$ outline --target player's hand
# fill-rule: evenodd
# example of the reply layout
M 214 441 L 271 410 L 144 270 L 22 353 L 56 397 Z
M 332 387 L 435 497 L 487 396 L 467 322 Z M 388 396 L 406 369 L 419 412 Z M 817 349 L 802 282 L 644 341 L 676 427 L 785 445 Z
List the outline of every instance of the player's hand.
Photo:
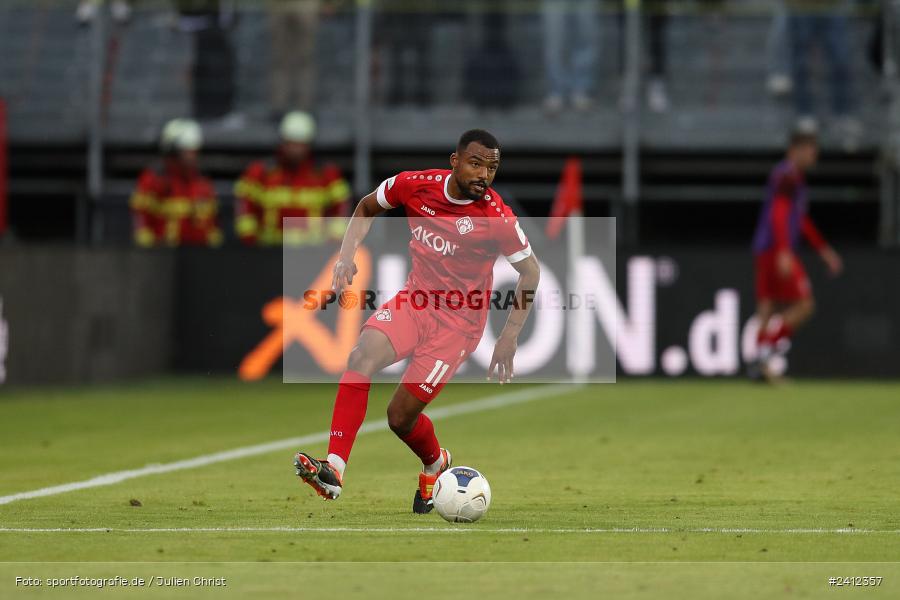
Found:
M 787 250 L 782 250 L 777 254 L 776 261 L 776 268 L 780 277 L 785 278 L 789 278 L 793 272 L 794 266 L 794 258 L 792 253 Z
M 486 379 L 490 380 L 493 376 L 496 368 L 498 382 L 501 384 L 510 383 L 514 375 L 513 370 L 513 360 L 517 347 L 517 336 L 501 334 L 496 343 L 488 370 Z
M 831 275 L 836 277 L 836 276 L 840 275 L 843 270 L 843 262 L 840 256 L 830 247 L 823 250 L 821 256 L 827 267 Z
M 352 282 L 353 276 L 357 273 L 358 269 L 353 261 L 344 261 L 339 259 L 334 266 L 333 273 L 332 288 L 336 293 L 340 293 L 344 287 L 349 286 Z

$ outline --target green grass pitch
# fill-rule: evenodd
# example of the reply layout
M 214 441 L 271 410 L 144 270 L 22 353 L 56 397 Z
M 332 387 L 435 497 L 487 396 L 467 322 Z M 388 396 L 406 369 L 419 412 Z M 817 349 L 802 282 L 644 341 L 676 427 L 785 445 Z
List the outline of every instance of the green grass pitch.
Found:
M 493 503 L 487 517 L 473 525 L 447 524 L 436 515 L 414 516 L 409 509 L 419 467 L 416 458 L 387 430 L 360 435 L 347 471 L 344 495 L 338 502 L 323 502 L 293 476 L 289 449 L 87 489 L 0 504 L 0 597 L 60 597 L 61 590 L 16 584 L 18 576 L 227 577 L 228 588 L 158 586 L 115 590 L 125 596 L 179 597 L 284 597 L 315 583 L 318 592 L 295 597 L 453 597 L 474 591 L 487 598 L 601 597 L 809 597 L 837 594 L 828 577 L 884 576 L 879 588 L 858 588 L 858 592 L 900 597 L 900 516 L 897 501 L 900 490 L 900 384 L 867 382 L 801 382 L 775 389 L 738 381 L 680 381 L 644 380 L 571 389 L 528 402 L 447 417 L 435 422 L 440 441 L 454 452 L 455 462 L 482 469 L 493 487 Z M 89 478 L 327 430 L 334 388 L 326 385 L 242 384 L 226 379 L 177 378 L 101 387 L 7 390 L 0 398 L 0 497 Z M 460 384 L 446 389 L 433 408 L 462 404 L 528 387 Z M 392 387 L 374 386 L 367 419 L 381 420 Z M 95 588 L 67 587 L 68 596 L 95 597 Z M 324 454 L 324 442 L 303 449 Z

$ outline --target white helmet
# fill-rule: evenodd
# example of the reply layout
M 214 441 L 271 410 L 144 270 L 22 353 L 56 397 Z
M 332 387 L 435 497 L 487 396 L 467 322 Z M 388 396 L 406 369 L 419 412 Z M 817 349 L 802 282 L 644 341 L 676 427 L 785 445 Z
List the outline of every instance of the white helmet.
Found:
M 161 135 L 160 144 L 163 152 L 182 151 L 195 151 L 200 149 L 203 143 L 203 137 L 200 125 L 195 120 L 184 118 L 178 118 L 170 121 L 164 127 Z
M 311 143 L 316 135 L 316 123 L 313 117 L 308 113 L 301 111 L 294 111 L 289 113 L 282 119 L 279 131 L 282 140 L 289 142 L 306 143 Z

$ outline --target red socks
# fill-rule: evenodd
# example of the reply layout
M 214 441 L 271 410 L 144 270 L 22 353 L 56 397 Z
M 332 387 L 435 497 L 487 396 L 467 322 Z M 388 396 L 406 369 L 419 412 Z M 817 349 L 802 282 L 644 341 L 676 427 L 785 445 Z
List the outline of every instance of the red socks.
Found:
M 328 450 L 328 454 L 335 454 L 347 462 L 358 431 L 364 420 L 367 408 L 368 395 L 370 388 L 370 378 L 357 372 L 348 370 L 343 375 L 339 383 L 337 395 L 334 406 Z
M 356 372 L 348 370 L 343 375 L 340 381 L 333 411 L 328 453 L 336 455 L 347 463 L 358 432 L 365 418 L 370 387 L 370 378 Z M 435 434 L 432 422 L 425 414 L 420 414 L 411 432 L 406 436 L 401 438 L 426 466 L 433 464 L 441 457 L 440 446 Z
M 793 334 L 793 329 L 782 321 L 776 329 L 772 330 L 759 330 L 757 340 L 758 345 L 774 345 L 781 340 L 785 338 L 790 338 Z
M 401 438 L 416 455 L 420 458 L 424 465 L 430 465 L 436 462 L 441 456 L 439 443 L 435 435 L 433 424 L 431 420 L 424 414 L 420 414 L 417 419 L 412 431 L 406 436 Z

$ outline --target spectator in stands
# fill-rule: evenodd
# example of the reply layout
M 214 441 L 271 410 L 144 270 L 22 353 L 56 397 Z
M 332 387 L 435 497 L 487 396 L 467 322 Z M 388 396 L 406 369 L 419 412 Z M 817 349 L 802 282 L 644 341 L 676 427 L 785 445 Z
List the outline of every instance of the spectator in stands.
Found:
M 666 35 L 668 23 L 668 9 L 666 0 L 661 1 L 647 5 L 645 21 L 647 31 L 644 37 L 648 38 L 648 45 L 650 56 L 650 76 L 646 86 L 646 98 L 647 104 L 651 111 L 659 113 L 667 111 L 670 105 L 665 78 L 667 69 L 666 60 Z M 625 42 L 624 11 L 620 16 L 620 57 L 623 65 L 625 53 L 624 46 Z
M 650 66 L 650 76 L 646 90 L 648 107 L 653 111 L 659 113 L 667 111 L 670 105 L 666 82 L 666 33 L 668 25 L 668 16 L 666 2 L 662 1 L 657 3 L 649 15 L 647 21 L 649 36 Z
M 350 187 L 337 167 L 332 165 L 317 166 L 310 150 L 316 134 L 316 124 L 312 116 L 305 112 L 297 111 L 286 114 L 280 126 L 281 143 L 274 160 L 253 162 L 236 184 L 235 193 L 237 200 L 235 226 L 238 237 L 247 245 L 316 244 L 330 240 L 341 241 L 346 227 L 346 217 L 349 213 Z
M 850 67 L 850 49 L 847 18 L 849 4 L 847 0 L 820 0 L 814 6 L 802 0 L 787 0 L 790 12 L 789 31 L 791 40 L 794 90 L 794 102 L 799 124 L 814 130 L 817 126 L 813 96 L 810 89 L 809 68 L 811 49 L 817 45 L 822 45 L 829 67 L 829 83 L 831 90 L 831 106 L 837 131 L 842 138 L 845 150 L 852 151 L 857 149 L 862 132 L 862 125 L 854 115 L 855 110 Z
M 469 20 L 469 26 L 484 32 L 481 36 L 481 41 L 467 48 L 463 82 L 466 99 L 480 109 L 505 111 L 510 109 L 521 100 L 520 90 L 522 81 L 522 69 L 515 51 L 511 46 L 508 39 L 510 5 L 500 0 L 478 4 Z
M 412 104 L 422 107 L 430 104 L 432 100 L 432 85 L 431 54 L 432 33 L 435 20 L 439 17 L 437 0 L 381 0 L 377 2 L 378 14 L 375 30 L 380 33 L 376 38 L 385 42 L 381 53 L 387 68 L 387 103 L 392 106 Z
M 884 5 L 878 4 L 877 8 L 873 11 L 872 24 L 872 29 L 867 46 L 867 54 L 870 66 L 880 75 L 883 75 L 884 61 L 884 54 L 885 50 L 884 45 Z
M 271 108 L 278 119 L 282 118 L 290 108 L 295 107 L 308 111 L 314 108 L 316 75 L 315 46 L 320 7 L 320 0 L 269 0 L 270 33 L 271 37 L 271 67 L 272 89 Z
M 197 246 L 219 246 L 222 242 L 222 234 L 218 224 L 218 204 L 212 183 L 197 170 L 198 153 L 202 145 L 202 132 L 199 124 L 189 119 L 175 119 L 166 124 L 161 135 L 160 145 L 162 164 L 148 168 L 141 174 L 130 202 L 134 223 L 134 239 L 136 244 L 143 247 L 192 245 Z
M 600 39 L 598 0 L 542 0 L 541 13 L 543 27 L 545 72 L 547 81 L 547 91 L 544 102 L 545 111 L 552 114 L 563 110 L 567 96 L 574 109 L 582 111 L 589 109 L 593 103 L 592 96 Z
M 766 86 L 769 92 L 774 96 L 783 96 L 790 93 L 793 88 L 793 82 L 791 76 L 791 67 L 788 24 L 788 12 L 784 0 L 771 0 L 772 16 L 767 43 L 768 76 Z
M 105 0 L 80 0 L 76 12 L 76 19 L 80 25 L 86 25 L 93 21 Z M 110 12 L 114 21 L 118 23 L 125 23 L 130 19 L 132 10 L 128 0 L 113 0 L 110 4 Z
M 174 0 L 179 14 L 178 24 L 181 30 L 192 34 L 194 42 L 194 61 L 191 72 L 192 78 L 192 115 L 199 120 L 222 119 L 223 126 L 240 127 L 243 123 L 242 117 L 233 111 L 235 96 L 235 54 L 228 35 L 228 28 L 234 23 L 234 14 L 228 3 L 217 0 Z

